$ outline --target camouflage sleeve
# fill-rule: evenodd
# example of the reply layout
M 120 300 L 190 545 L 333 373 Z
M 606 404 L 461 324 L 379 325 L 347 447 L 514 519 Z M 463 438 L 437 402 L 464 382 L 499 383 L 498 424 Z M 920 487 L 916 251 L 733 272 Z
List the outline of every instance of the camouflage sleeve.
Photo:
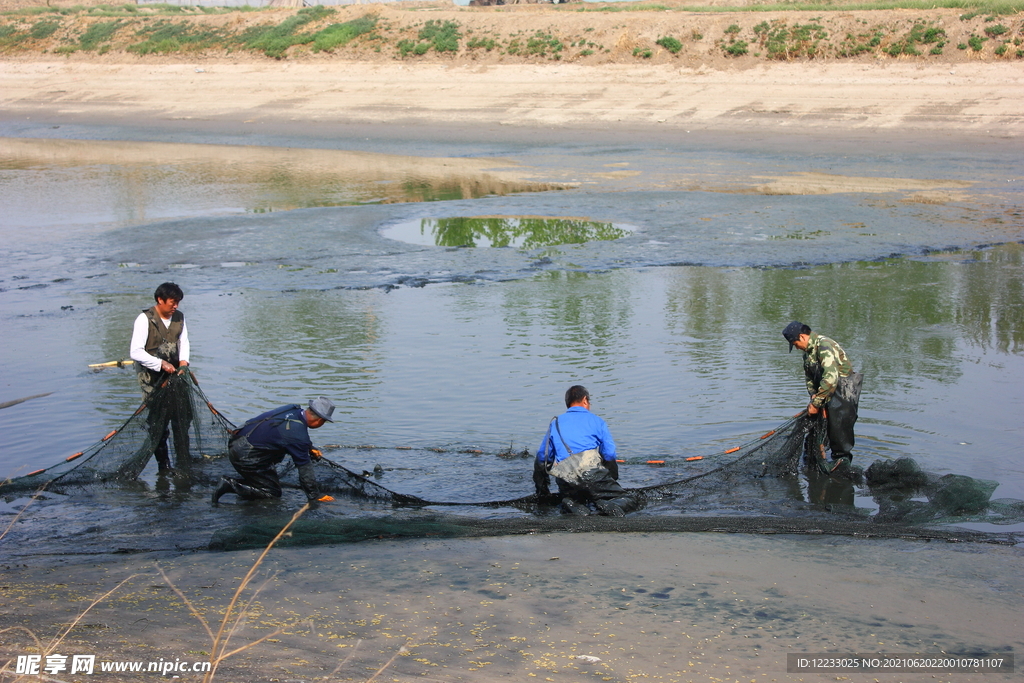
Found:
M 811 402 L 814 406 L 820 408 L 830 400 L 836 389 L 839 379 L 839 360 L 834 348 L 829 344 L 824 343 L 819 346 L 818 353 L 822 374 L 817 393 L 812 395 Z

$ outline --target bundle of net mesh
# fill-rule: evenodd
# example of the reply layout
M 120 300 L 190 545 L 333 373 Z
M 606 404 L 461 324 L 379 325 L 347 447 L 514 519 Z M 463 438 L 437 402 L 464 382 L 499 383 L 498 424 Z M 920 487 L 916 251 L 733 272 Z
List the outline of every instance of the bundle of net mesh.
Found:
M 6 496 L 45 488 L 50 491 L 67 491 L 77 488 L 106 485 L 132 481 L 139 476 L 153 457 L 159 439 L 163 438 L 169 424 L 171 451 L 181 454 L 174 463 L 179 475 L 200 484 L 215 478 L 207 465 L 227 454 L 227 439 L 235 426 L 215 409 L 203 392 L 193 374 L 186 369 L 181 373 L 168 375 L 145 402 L 118 427 L 93 444 L 53 465 L 7 481 L 0 488 L 0 494 Z M 174 443 L 176 438 L 189 443 Z
M 911 458 L 877 461 L 865 470 L 851 466 L 839 476 L 824 475 L 813 463 L 822 449 L 825 430 L 822 420 L 801 413 L 740 447 L 678 459 L 700 461 L 703 470 L 688 477 L 673 477 L 665 470 L 667 481 L 625 489 L 638 503 L 639 511 L 622 518 L 562 516 L 557 505 L 533 495 L 473 501 L 436 500 L 383 486 L 370 472 L 356 473 L 327 456 L 314 462 L 319 489 L 351 502 L 349 509 L 331 505 L 308 515 L 293 528 L 288 544 L 338 543 L 376 537 L 492 535 L 564 530 L 669 531 L 722 531 L 760 533 L 810 533 L 1014 542 L 1014 538 L 974 533 L 964 529 L 938 528 L 944 524 L 969 521 L 999 524 L 1024 521 L 1024 501 L 990 499 L 997 483 L 959 475 L 926 473 Z M 212 535 L 211 549 L 247 548 L 265 543 L 280 529 L 280 510 L 269 509 L 225 530 L 210 527 L 217 522 L 208 516 L 209 500 L 202 492 L 217 485 L 221 476 L 235 474 L 227 457 L 227 443 L 236 426 L 211 405 L 192 373 L 171 375 L 126 421 L 93 445 L 52 466 L 3 483 L 0 495 L 8 500 L 39 490 L 67 494 L 120 486 L 132 491 L 165 433 L 169 431 L 177 482 L 187 485 L 188 497 L 179 499 L 178 518 L 191 515 L 192 525 Z M 279 468 L 284 487 L 298 491 L 295 466 L 287 460 Z M 855 489 L 863 502 L 869 495 L 876 502 L 874 508 L 854 505 Z

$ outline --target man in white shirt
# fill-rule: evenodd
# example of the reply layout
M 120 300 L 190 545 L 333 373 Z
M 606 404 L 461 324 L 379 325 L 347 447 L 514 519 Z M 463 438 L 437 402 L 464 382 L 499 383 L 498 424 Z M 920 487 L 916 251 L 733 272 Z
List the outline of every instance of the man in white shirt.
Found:
M 130 348 L 130 357 L 134 360 L 144 399 L 149 408 L 148 420 L 159 474 L 174 474 L 167 449 L 168 425 L 172 427 L 176 458 L 175 463 L 179 469 L 188 469 L 190 463 L 188 430 L 191 419 L 190 404 L 185 396 L 168 396 L 157 405 L 151 402 L 154 392 L 174 373 L 182 373 L 189 364 L 190 345 L 184 317 L 178 306 L 184 295 L 180 287 L 172 282 L 165 282 L 156 289 L 154 296 L 156 304 L 136 317 Z

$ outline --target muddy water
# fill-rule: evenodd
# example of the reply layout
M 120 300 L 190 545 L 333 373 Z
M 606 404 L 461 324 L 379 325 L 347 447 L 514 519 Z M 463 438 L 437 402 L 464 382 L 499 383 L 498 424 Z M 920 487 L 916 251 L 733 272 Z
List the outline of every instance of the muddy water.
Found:
M 1018 457 L 1023 362 L 1021 161 L 1007 146 L 935 150 L 896 145 L 816 149 L 667 140 L 506 142 L 420 138 L 332 139 L 330 150 L 241 147 L 228 135 L 182 136 L 182 142 L 134 142 L 145 133 L 125 128 L 127 142 L 89 141 L 112 131 L 83 127 L 56 129 L 6 124 L 5 132 L 23 137 L 0 144 L 2 305 L 6 367 L 1 400 L 54 392 L 0 411 L 0 470 L 9 475 L 32 470 L 79 450 L 119 424 L 139 401 L 130 370 L 89 371 L 86 364 L 126 357 L 131 323 L 160 281 L 173 280 L 183 285 L 197 373 L 214 405 L 237 422 L 272 406 L 323 393 L 338 403 L 340 420 L 315 435 L 326 444 L 383 446 L 377 450 L 338 449 L 338 457 L 354 470 L 383 468 L 383 484 L 400 491 L 454 500 L 503 499 L 530 492 L 528 463 L 496 457 L 501 449 L 534 449 L 566 386 L 580 381 L 590 388 L 627 461 L 624 482 L 641 486 L 686 472 L 685 455 L 713 453 L 753 438 L 799 410 L 804 400 L 798 355 L 788 355 L 779 331 L 796 318 L 839 340 L 866 376 L 858 434 L 858 460 L 912 456 L 928 470 L 998 480 L 997 498 L 1024 498 L 1024 469 Z M 630 227 L 615 239 L 479 248 L 409 243 L 387 237 L 397 225 L 463 225 L 480 217 L 567 219 Z M 325 140 L 268 137 L 257 141 L 324 147 Z M 647 459 L 666 459 L 665 469 L 641 466 Z
M 132 320 L 164 279 L 183 285 L 196 371 L 212 403 L 236 422 L 281 403 L 327 393 L 338 405 L 338 422 L 314 433 L 331 457 L 397 491 L 448 501 L 508 498 L 530 492 L 529 461 L 500 454 L 535 447 L 567 384 L 584 382 L 620 444 L 625 485 L 655 484 L 700 470 L 687 456 L 714 454 L 757 437 L 803 407 L 798 354 L 788 354 L 779 330 L 795 317 L 840 340 L 866 376 L 856 454 L 860 464 L 910 455 L 929 471 L 998 481 L 995 498 L 1024 499 L 1024 469 L 1020 457 L 1024 329 L 1021 158 L 1009 145 L 930 148 L 897 141 L 816 146 L 793 141 L 601 138 L 408 136 L 277 136 L 7 122 L 7 136 L 104 140 L 104 144 L 0 141 L 0 314 L 5 367 L 0 376 L 0 403 L 53 392 L 0 409 L 0 474 L 16 475 L 61 460 L 119 425 L 140 400 L 130 370 L 87 370 L 87 364 L 126 357 Z M 264 589 L 237 642 L 286 626 L 286 633 L 231 660 L 228 678 L 365 680 L 378 671 L 426 680 L 809 680 L 786 672 L 787 653 L 1020 651 L 1021 549 L 897 540 L 665 533 L 557 533 L 474 539 L 437 538 L 281 549 L 271 554 Z M 180 555 L 241 527 L 276 524 L 298 505 L 292 490 L 281 504 L 209 506 L 207 488 L 160 485 L 148 470 L 138 485 L 34 501 L 2 541 L 5 556 L 28 567 L 5 566 L 4 613 L 38 630 L 73 619 L 79 603 L 58 596 L 98 596 L 132 573 L 139 574 L 92 611 L 85 636 L 66 645 L 110 659 L 193 658 L 209 647 L 200 626 L 174 603 L 151 562 L 160 556 L 170 579 L 212 618 L 252 559 L 248 552 Z M 608 241 L 482 248 L 411 243 L 386 237 L 393 226 L 459 224 L 478 217 L 559 217 L 630 227 L 631 233 Z M 877 505 L 861 487 L 824 500 L 802 478 L 758 493 L 795 519 L 860 519 Z M 437 519 L 442 510 L 398 511 L 371 502 L 344 499 L 307 517 L 360 529 Z M 875 674 L 876 680 L 1009 681 L 1013 675 Z M 471 509 L 457 514 L 491 517 L 513 529 L 533 523 L 523 511 Z M 27 501 L 3 503 L 3 525 Z M 4 655 L 25 654 L 30 643 L 9 642 Z M 714 504 L 693 514 L 743 514 Z M 974 523 L 986 532 L 1018 528 Z

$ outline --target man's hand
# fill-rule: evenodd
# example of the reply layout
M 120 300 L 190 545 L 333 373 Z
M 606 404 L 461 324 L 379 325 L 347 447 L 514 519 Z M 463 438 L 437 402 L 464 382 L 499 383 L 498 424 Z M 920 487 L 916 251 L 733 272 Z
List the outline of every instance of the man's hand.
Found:
M 185 370 L 189 365 L 188 361 L 179 361 L 179 364 L 177 372 L 180 376 L 181 375 L 183 374 Z
M 169 362 L 165 360 L 161 360 L 161 370 L 166 373 L 171 374 L 176 371 L 175 367 Z
M 809 403 L 807 409 L 808 415 L 813 416 L 819 413 L 820 409 L 813 405 L 813 403 Z
M 314 448 L 310 450 L 310 454 L 313 459 L 318 460 L 322 458 L 323 456 L 322 452 L 318 449 Z
M 329 495 L 325 495 L 317 499 L 316 498 L 317 502 L 332 502 L 336 499 Z

